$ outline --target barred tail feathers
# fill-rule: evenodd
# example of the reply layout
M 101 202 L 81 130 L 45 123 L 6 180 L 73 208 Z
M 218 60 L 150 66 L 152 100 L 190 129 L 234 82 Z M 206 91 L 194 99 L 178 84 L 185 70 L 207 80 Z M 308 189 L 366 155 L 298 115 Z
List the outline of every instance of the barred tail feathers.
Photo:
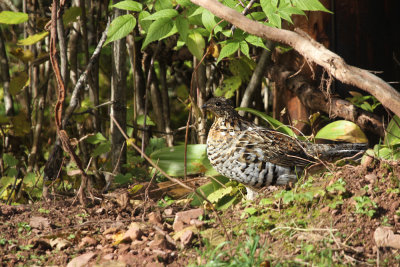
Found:
M 355 155 L 368 149 L 368 143 L 344 143 L 342 144 L 310 144 L 311 147 L 308 147 L 309 153 L 313 156 L 315 156 L 322 160 L 329 161 L 336 160 L 342 158 L 351 157 Z

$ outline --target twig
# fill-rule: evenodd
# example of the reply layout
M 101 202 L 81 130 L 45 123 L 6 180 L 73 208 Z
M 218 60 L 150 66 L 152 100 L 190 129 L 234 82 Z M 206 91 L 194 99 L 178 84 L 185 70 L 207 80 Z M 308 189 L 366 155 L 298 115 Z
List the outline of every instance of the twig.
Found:
M 336 229 L 321 228 L 317 228 L 307 229 L 303 228 L 285 227 L 277 227 L 273 229 L 269 232 L 271 233 L 278 230 L 289 230 L 300 231 L 307 232 L 322 231 L 326 231 L 330 232 L 335 231 L 339 231 Z

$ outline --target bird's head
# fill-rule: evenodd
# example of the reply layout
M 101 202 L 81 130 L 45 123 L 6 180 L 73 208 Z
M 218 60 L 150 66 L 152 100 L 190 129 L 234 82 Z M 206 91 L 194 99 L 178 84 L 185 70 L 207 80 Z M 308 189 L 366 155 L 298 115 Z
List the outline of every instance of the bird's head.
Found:
M 210 111 L 216 116 L 219 117 L 232 117 L 237 116 L 237 113 L 233 107 L 231 101 L 222 97 L 216 97 L 208 100 L 202 107 L 202 109 Z

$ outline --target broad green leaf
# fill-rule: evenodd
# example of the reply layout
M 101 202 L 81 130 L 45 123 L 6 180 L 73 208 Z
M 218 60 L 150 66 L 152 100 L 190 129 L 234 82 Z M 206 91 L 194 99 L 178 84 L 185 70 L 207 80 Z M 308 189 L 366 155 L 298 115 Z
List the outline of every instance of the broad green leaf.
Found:
M 182 144 L 181 146 L 167 147 L 156 151 L 151 154 L 150 157 L 154 162 L 158 162 L 158 166 L 163 170 L 169 175 L 174 176 L 184 176 L 184 147 Z M 202 144 L 198 144 L 194 145 L 187 145 L 187 174 L 192 174 L 212 172 L 214 175 L 215 173 L 208 160 L 206 153 L 206 145 Z
M 148 155 L 155 151 L 166 147 L 166 140 L 163 138 L 152 137 L 149 141 L 149 143 L 145 150 L 145 153 Z
M 19 24 L 28 21 L 28 14 L 21 12 L 3 11 L 1 12 L 0 13 L 0 23 L 7 24 Z
M 292 0 L 293 6 L 297 7 L 297 8 L 302 10 L 317 11 L 323 11 L 331 13 L 333 13 L 327 9 L 317 0 Z
M 124 184 L 131 182 L 132 182 L 133 175 L 130 173 L 126 173 L 125 175 L 120 173 L 116 175 L 114 179 L 114 183 L 121 184 L 121 185 Z
M 36 183 L 36 177 L 35 173 L 29 172 L 31 173 L 29 173 L 23 178 L 23 182 L 26 186 L 31 187 L 35 185 Z
M 160 18 L 152 23 L 149 28 L 145 39 L 142 46 L 142 50 L 150 43 L 157 40 L 161 40 L 168 36 L 174 26 L 174 24 L 171 18 Z
M 202 7 L 197 7 L 199 8 L 196 8 L 192 14 L 191 13 L 189 17 L 193 17 L 199 15 L 200 15 L 207 10 Z
M 113 5 L 112 6 L 112 7 L 124 10 L 134 11 L 139 12 L 142 10 L 142 4 L 134 1 L 128 0 L 124 1 L 122 1 L 117 3 Z
M 223 186 L 220 184 L 226 184 L 229 180 L 229 179 L 223 176 L 217 176 L 212 179 L 210 183 L 203 185 L 196 189 L 196 191 L 200 193 L 201 192 L 206 196 L 208 196 Z M 194 194 L 190 194 L 188 197 L 193 199 L 192 203 L 190 204 L 194 206 L 198 206 L 203 203 L 203 199 Z
M 16 96 L 25 86 L 29 85 L 29 77 L 27 73 L 23 72 L 18 72 L 20 73 L 15 73 L 15 75 L 11 78 L 10 83 L 10 87 L 9 92 L 12 96 Z
M 187 38 L 189 31 L 189 24 L 188 20 L 181 15 L 179 15 L 176 19 L 175 21 L 177 29 L 183 41 L 187 42 Z
M 91 155 L 92 157 L 96 157 L 108 152 L 111 150 L 111 143 L 109 141 L 105 141 L 107 142 L 102 143 L 98 146 L 95 149 L 92 153 Z
M 222 28 L 220 25 L 217 25 L 218 23 L 217 19 L 210 11 L 206 10 L 204 10 L 204 11 L 202 14 L 202 22 L 207 31 L 211 33 L 212 31 L 215 33 L 221 32 Z
M 147 33 L 149 28 L 152 23 L 152 21 L 148 21 L 143 19 L 147 17 L 151 15 L 150 14 L 148 11 L 143 11 L 141 12 L 140 12 L 139 16 L 138 20 L 139 18 L 139 23 L 143 31 Z
M 267 48 L 264 43 L 262 39 L 263 38 L 261 38 L 257 36 L 251 35 L 249 35 L 245 37 L 245 40 L 249 43 L 255 46 L 260 47 L 267 49 Z
M 240 43 L 240 51 L 245 55 L 250 58 L 249 51 L 249 47 L 247 43 L 248 42 L 242 41 Z
M 92 135 L 85 139 L 86 141 L 87 142 L 91 144 L 96 144 L 104 142 L 108 140 L 109 139 L 107 139 L 102 135 L 103 134 L 99 132 L 94 135 Z
M 219 189 L 213 192 L 207 197 L 210 202 L 215 203 L 216 203 L 224 197 L 231 194 L 233 190 L 232 186 L 227 186 L 229 187 L 222 187 Z
M 17 45 L 32 45 L 40 41 L 46 37 L 46 36 L 50 33 L 46 31 L 41 33 L 35 34 L 30 36 L 25 39 L 18 40 Z
M 386 133 L 384 144 L 390 146 L 400 144 L 400 119 L 398 116 L 394 116 L 387 126 L 387 135 Z
M 201 60 L 204 54 L 205 44 L 204 38 L 203 37 L 200 33 L 196 32 L 193 32 L 189 34 L 187 39 L 187 43 L 186 43 L 189 50 L 198 60 Z
M 184 7 L 188 7 L 193 5 L 190 0 L 177 0 L 177 2 L 180 6 Z
M 136 20 L 134 16 L 130 14 L 126 14 L 128 15 L 123 15 L 116 18 L 111 22 L 109 29 L 107 33 L 107 38 L 104 44 L 104 46 L 111 42 L 118 40 L 127 36 L 134 28 L 136 24 Z
M 161 10 L 150 15 L 142 19 L 145 20 L 153 20 L 164 19 L 166 18 L 171 19 L 177 16 L 178 16 L 179 12 L 174 9 L 163 9 L 165 10 Z
M 4 153 L 2 157 L 4 162 L 7 168 L 8 167 L 14 167 L 18 164 L 18 160 L 12 155 L 9 153 Z
M 165 9 L 172 9 L 173 7 L 172 1 L 170 0 L 156 0 L 154 6 L 156 11 L 159 11 Z
M 340 120 L 331 123 L 322 128 L 315 136 L 316 139 L 323 139 L 337 141 L 344 141 L 354 143 L 367 143 L 368 140 L 362 130 L 357 125 L 352 122 L 344 120 Z
M 64 26 L 68 25 L 69 23 L 77 21 L 77 17 L 81 15 L 82 12 L 80 7 L 76 7 L 74 6 L 70 8 L 66 9 L 63 15 L 63 22 Z
M 215 96 L 223 96 L 228 99 L 234 96 L 234 94 L 239 87 L 241 86 L 242 82 L 241 77 L 237 76 L 234 76 L 224 79 L 222 86 L 223 87 L 218 87 L 216 91 L 215 92 Z
M 239 107 L 235 109 L 241 111 L 249 112 L 259 117 L 268 122 L 273 129 L 281 132 L 290 136 L 295 137 L 296 137 L 296 135 L 291 128 L 285 125 L 279 121 L 264 113 L 250 108 Z
M 228 57 L 234 53 L 239 49 L 239 42 L 238 42 L 233 41 L 228 43 L 222 48 L 217 61 L 217 65 L 219 62 L 219 61 L 226 57 Z
M 137 118 L 137 122 L 136 120 L 137 125 L 143 125 L 144 123 L 144 115 L 139 115 Z M 149 126 L 154 126 L 156 125 L 151 119 L 149 116 L 146 116 L 146 125 Z

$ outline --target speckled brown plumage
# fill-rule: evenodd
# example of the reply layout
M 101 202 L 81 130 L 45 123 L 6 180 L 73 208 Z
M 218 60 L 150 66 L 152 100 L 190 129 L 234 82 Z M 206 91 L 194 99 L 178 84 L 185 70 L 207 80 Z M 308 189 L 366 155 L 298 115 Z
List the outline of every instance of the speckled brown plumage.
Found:
M 207 140 L 207 155 L 212 165 L 218 172 L 227 177 L 238 181 L 248 186 L 255 188 L 259 188 L 276 184 L 286 184 L 290 182 L 295 182 L 306 166 L 317 161 L 316 159 L 330 161 L 336 158 L 347 157 L 352 156 L 366 149 L 368 144 L 315 144 L 301 141 L 277 131 L 261 127 L 253 123 L 246 120 L 238 114 L 228 100 L 224 98 L 212 98 L 202 107 L 212 112 L 215 116 L 215 120 L 209 132 Z

